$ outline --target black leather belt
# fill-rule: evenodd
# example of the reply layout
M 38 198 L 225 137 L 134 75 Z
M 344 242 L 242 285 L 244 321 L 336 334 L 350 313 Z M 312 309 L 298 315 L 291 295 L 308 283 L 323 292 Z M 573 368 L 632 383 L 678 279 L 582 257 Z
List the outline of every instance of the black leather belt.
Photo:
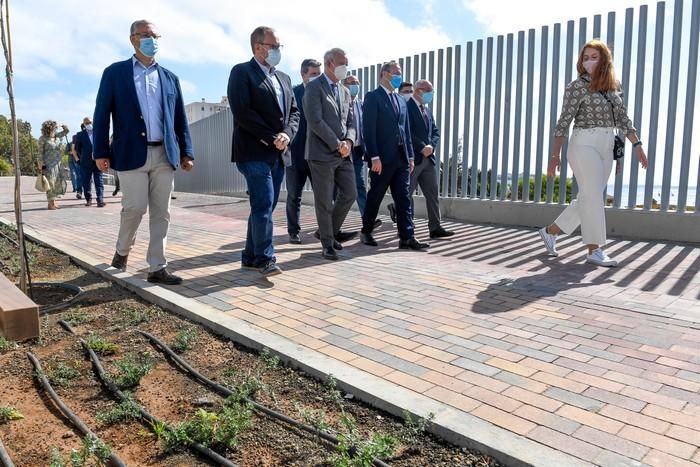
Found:
M 163 145 L 163 141 L 149 141 L 145 144 L 147 144 L 147 146 L 161 146 Z

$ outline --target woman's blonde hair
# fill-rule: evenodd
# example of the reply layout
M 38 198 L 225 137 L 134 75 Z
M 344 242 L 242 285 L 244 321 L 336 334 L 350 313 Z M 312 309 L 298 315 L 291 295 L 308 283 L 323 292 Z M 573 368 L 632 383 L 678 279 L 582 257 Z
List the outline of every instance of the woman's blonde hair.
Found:
M 42 123 L 41 130 L 42 135 L 47 137 L 51 136 L 51 132 L 57 127 L 57 122 L 52 120 L 47 120 Z
M 585 44 L 580 51 L 577 63 L 577 71 L 579 76 L 587 73 L 583 65 L 583 61 L 584 51 L 588 48 L 592 48 L 596 50 L 600 53 L 600 58 L 598 64 L 591 77 L 590 89 L 593 91 L 608 91 L 617 89 L 618 85 L 615 75 L 612 54 L 607 45 L 599 39 L 593 39 Z

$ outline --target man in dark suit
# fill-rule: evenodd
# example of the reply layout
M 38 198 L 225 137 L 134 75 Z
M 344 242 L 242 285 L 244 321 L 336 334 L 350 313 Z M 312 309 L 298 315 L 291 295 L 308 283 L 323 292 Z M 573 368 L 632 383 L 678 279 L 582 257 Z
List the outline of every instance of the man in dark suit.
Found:
M 384 63 L 380 71 L 380 86 L 375 90 L 367 94 L 363 106 L 363 134 L 366 150 L 366 159 L 370 164 L 370 178 L 371 184 L 363 217 L 361 240 L 364 244 L 372 246 L 378 245 L 372 235 L 379 208 L 387 189 L 391 188 L 392 197 L 396 206 L 398 231 L 400 239 L 398 248 L 419 250 L 429 247 L 429 244 L 420 242 L 415 238 L 414 234 L 409 187 L 410 174 L 414 167 L 414 160 L 406 102 L 393 91 L 401 84 L 401 69 L 396 61 Z
M 322 246 L 322 254 L 325 259 L 338 260 L 337 250 L 342 249 L 341 242 L 352 238 L 356 233 L 339 231 L 356 197 L 355 176 L 351 156 L 352 147 L 356 137 L 353 122 L 350 93 L 340 82 L 347 74 L 347 58 L 343 49 L 333 48 L 324 54 L 324 74 L 308 85 L 304 97 L 308 129 L 307 133 L 306 156 L 312 173 L 315 208 Z M 337 187 L 337 198 L 334 203 L 334 191 Z
M 410 179 L 410 194 L 414 193 L 419 185 L 426 202 L 429 224 L 429 230 L 430 238 L 441 238 L 453 236 L 454 232 L 445 230 L 441 225 L 441 219 L 439 203 L 438 181 L 438 163 L 434 152 L 440 141 L 440 133 L 429 107 L 433 97 L 433 86 L 428 80 L 422 79 L 414 83 L 412 96 L 407 103 L 411 132 L 414 155 L 415 167 Z
M 234 120 L 232 160 L 247 180 L 251 210 L 249 218 L 245 248 L 242 253 L 242 268 L 257 268 L 262 275 L 268 277 L 282 272 L 276 262 L 272 240 L 273 228 L 272 213 L 277 203 L 285 166 L 291 165 L 291 156 L 288 145 L 298 132 L 299 114 L 289 76 L 275 69 L 281 58 L 281 45 L 273 28 L 261 26 L 252 31 L 250 42 L 254 57 L 250 61 L 234 65 L 230 74 L 227 93 Z
M 81 131 L 76 135 L 75 150 L 79 159 L 82 183 L 83 190 L 86 202 L 86 206 L 92 206 L 91 182 L 94 180 L 97 202 L 97 207 L 104 207 L 104 187 L 102 175 L 95 162 L 93 151 L 93 141 L 94 135 L 92 122 L 89 117 L 85 117 L 81 126 Z
M 289 236 L 289 242 L 293 244 L 301 244 L 299 220 L 302 192 L 307 180 L 311 180 L 311 173 L 305 157 L 306 137 L 307 126 L 304 114 L 303 99 L 305 88 L 309 82 L 321 75 L 321 63 L 314 59 L 305 59 L 301 65 L 301 75 L 303 83 L 295 86 L 293 90 L 300 115 L 298 132 L 290 144 L 290 149 L 293 163 L 285 169 L 287 191 L 286 206 L 287 228 Z
M 193 167 L 193 150 L 178 77 L 157 63 L 154 58 L 158 48 L 158 35 L 153 24 L 144 19 L 131 24 L 130 40 L 135 52 L 131 58 L 111 65 L 104 71 L 98 92 L 94 117 L 94 150 L 96 166 L 104 173 L 111 167 L 118 172 L 123 195 L 120 227 L 114 256 L 111 265 L 122 270 L 126 268 L 128 255 L 135 242 L 137 230 L 144 214 L 148 209 L 150 238 L 146 259 L 149 266 L 148 282 L 175 285 L 183 280 L 166 269 L 165 247 L 170 219 L 170 201 L 174 183 L 174 172 L 179 165 L 187 172 Z M 112 121 L 113 138 L 110 146 L 110 116 Z

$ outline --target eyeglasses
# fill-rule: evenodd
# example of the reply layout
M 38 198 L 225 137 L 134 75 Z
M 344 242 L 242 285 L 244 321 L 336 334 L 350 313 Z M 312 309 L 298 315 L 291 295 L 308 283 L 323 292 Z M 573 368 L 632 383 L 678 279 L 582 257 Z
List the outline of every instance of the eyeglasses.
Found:
M 132 36 L 138 36 L 136 37 L 146 38 L 150 37 L 151 38 L 160 39 L 162 36 L 158 34 L 154 33 L 133 33 Z
M 274 50 L 284 49 L 282 48 L 285 47 L 281 44 L 273 44 L 262 42 L 258 42 L 259 44 L 267 46 Z

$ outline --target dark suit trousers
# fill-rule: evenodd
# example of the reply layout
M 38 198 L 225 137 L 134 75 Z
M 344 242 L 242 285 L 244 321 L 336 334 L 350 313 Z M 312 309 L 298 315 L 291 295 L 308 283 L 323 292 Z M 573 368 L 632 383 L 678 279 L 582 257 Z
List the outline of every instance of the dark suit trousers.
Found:
M 343 159 L 339 158 L 329 161 L 308 161 L 314 181 L 313 185 L 315 210 L 322 244 L 324 248 L 333 246 L 335 234 L 340 230 L 345 219 L 357 196 L 354 167 L 351 158 L 349 157 Z M 337 198 L 334 203 L 334 191 L 337 187 Z
M 90 201 L 92 199 L 91 186 L 91 182 L 94 180 L 96 195 L 98 201 L 101 202 L 103 199 L 104 184 L 103 183 L 102 172 L 98 169 L 94 160 L 81 163 L 81 167 L 82 185 L 86 201 Z
M 361 215 L 363 215 L 366 207 L 367 199 L 367 189 L 363 175 L 365 166 L 363 161 L 365 152 L 360 146 L 353 149 L 352 155 L 355 172 L 357 195 L 357 204 Z
M 311 172 L 307 163 L 304 159 L 299 163 L 295 160 L 292 166 L 286 167 L 285 171 L 287 191 L 286 206 L 287 229 L 289 234 L 298 234 L 300 230 L 299 222 L 302 193 L 307 180 L 312 181 Z
M 401 165 L 395 166 L 383 166 L 381 174 L 370 171 L 370 187 L 367 197 L 367 202 L 363 218 L 362 233 L 371 233 L 382 201 L 386 192 L 390 188 L 397 215 L 398 234 L 401 240 L 407 240 L 414 237 L 414 229 L 412 217 L 411 198 L 409 189 L 410 179 L 410 173 L 408 165 Z

